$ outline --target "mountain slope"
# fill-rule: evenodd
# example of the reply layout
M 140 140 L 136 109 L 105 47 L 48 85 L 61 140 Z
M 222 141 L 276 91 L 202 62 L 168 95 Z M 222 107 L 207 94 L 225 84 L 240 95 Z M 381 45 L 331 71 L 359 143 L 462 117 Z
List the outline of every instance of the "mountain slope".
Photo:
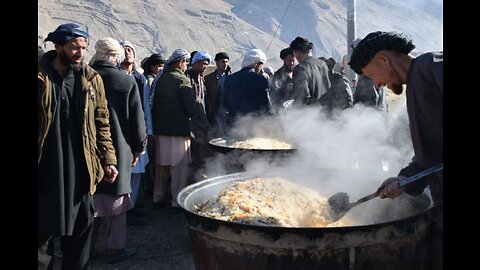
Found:
M 233 69 L 239 69 L 242 55 L 247 49 L 258 48 L 267 53 L 267 66 L 280 67 L 279 51 L 287 46 L 297 36 L 303 36 L 314 42 L 314 56 L 333 56 L 338 62 L 347 49 L 346 32 L 346 0 L 305 0 L 301 1 L 285 0 L 185 0 L 179 1 L 157 0 L 38 0 L 38 35 L 39 43 L 61 23 L 75 22 L 88 27 L 92 39 L 87 60 L 93 55 L 95 42 L 100 38 L 110 36 L 120 40 L 128 39 L 136 46 L 138 61 L 154 52 L 162 53 L 167 58 L 175 48 L 184 48 L 190 51 L 203 49 L 209 51 L 212 56 L 220 50 L 230 53 Z M 363 37 L 370 32 L 378 30 L 391 31 L 401 31 L 411 35 L 419 51 L 443 50 L 443 18 L 442 14 L 443 4 L 440 0 L 412 0 L 408 1 L 392 0 L 357 0 L 357 36 Z M 46 48 L 53 48 L 49 41 Z

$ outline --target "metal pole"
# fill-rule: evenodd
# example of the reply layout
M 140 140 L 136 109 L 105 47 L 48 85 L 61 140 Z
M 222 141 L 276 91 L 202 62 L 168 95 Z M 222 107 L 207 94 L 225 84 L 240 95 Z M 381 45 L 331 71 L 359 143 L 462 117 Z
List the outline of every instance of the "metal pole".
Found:
M 356 0 L 347 0 L 347 55 L 347 60 L 349 60 L 352 53 L 351 43 L 356 37 Z M 357 79 L 357 76 L 355 72 L 348 66 L 346 68 L 346 72 L 347 76 L 350 80 L 355 79 Z

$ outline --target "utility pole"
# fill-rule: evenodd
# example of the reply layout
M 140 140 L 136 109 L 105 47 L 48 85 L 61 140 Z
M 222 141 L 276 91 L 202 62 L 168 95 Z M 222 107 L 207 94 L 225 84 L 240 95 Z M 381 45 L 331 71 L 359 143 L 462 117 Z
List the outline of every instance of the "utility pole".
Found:
M 356 0 L 347 0 L 347 60 L 349 61 L 350 58 L 353 50 L 350 45 L 351 45 L 352 41 L 356 38 Z M 346 70 L 346 74 L 349 79 L 351 80 L 353 79 L 357 79 L 357 76 L 355 72 L 348 66 L 347 66 Z

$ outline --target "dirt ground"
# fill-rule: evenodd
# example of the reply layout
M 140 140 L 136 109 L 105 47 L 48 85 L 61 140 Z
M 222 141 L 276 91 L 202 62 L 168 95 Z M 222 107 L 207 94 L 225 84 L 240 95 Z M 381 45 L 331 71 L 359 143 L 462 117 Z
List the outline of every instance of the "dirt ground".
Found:
M 158 270 L 193 270 L 195 269 L 187 231 L 186 222 L 183 212 L 174 212 L 170 205 L 166 208 L 158 210 L 152 210 L 152 197 L 147 197 L 139 196 L 138 201 L 145 203 L 141 210 L 149 214 L 143 218 L 146 222 L 146 225 L 128 226 L 127 231 L 127 248 L 133 247 L 137 248 L 137 254 L 133 257 L 124 261 L 114 264 L 109 264 L 101 257 L 90 262 L 89 270 Z M 99 238 L 97 244 L 97 250 L 103 254 L 106 250 L 105 226 L 101 226 L 99 234 Z

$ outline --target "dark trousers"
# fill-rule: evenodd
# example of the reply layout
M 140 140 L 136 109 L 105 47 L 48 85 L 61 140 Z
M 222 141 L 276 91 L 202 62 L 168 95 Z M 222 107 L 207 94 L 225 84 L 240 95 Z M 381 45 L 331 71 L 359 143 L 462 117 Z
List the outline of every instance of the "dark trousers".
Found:
M 61 269 L 66 270 L 75 270 L 86 269 L 87 263 L 89 259 L 90 245 L 93 223 L 93 210 L 91 207 L 90 203 L 84 204 L 85 199 L 81 204 L 75 223 L 72 235 L 60 237 L 60 248 L 62 252 Z M 38 270 L 52 270 L 55 262 L 51 259 L 54 253 L 54 235 L 45 234 L 39 231 L 38 234 Z
M 432 220 L 431 226 L 426 236 L 427 250 L 427 254 L 426 265 L 425 270 L 443 270 L 443 229 L 440 224 Z
M 214 156 L 214 151 L 210 147 L 206 135 L 201 137 L 191 139 L 191 156 L 190 171 L 191 169 L 189 180 L 189 184 L 194 183 L 198 181 L 203 180 L 203 178 L 199 176 L 197 178 L 197 173 L 205 169 L 206 159 Z

